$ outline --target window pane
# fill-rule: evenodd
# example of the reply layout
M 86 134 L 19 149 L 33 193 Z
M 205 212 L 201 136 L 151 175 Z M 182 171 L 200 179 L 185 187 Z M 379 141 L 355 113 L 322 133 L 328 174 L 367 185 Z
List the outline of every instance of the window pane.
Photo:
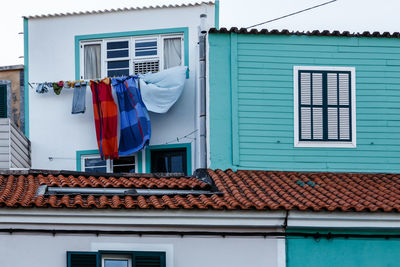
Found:
M 99 44 L 94 44 L 92 45 L 84 45 L 84 79 L 96 79 L 101 77 L 101 45 Z
M 108 42 L 107 45 L 107 50 L 114 49 L 128 48 L 129 44 L 129 42 L 127 41 L 117 41 L 115 42 Z
M 105 259 L 104 262 L 105 267 L 128 267 L 128 260 L 124 259 Z
M 328 73 L 327 76 L 327 87 L 328 93 L 327 91 L 328 97 L 328 105 L 337 105 L 337 73 Z
M 301 139 L 311 139 L 311 108 L 306 107 L 302 107 L 301 110 Z
M 177 66 L 180 66 L 182 62 L 181 38 L 167 38 L 169 39 L 164 39 L 164 69 L 166 69 Z
M 111 61 L 107 62 L 107 68 L 110 69 L 128 68 L 129 68 L 129 60 L 125 60 L 123 61 Z
M 114 159 L 113 162 L 113 172 L 116 173 L 135 173 L 135 156 L 131 156 L 129 157 L 121 157 L 118 159 Z
M 338 138 L 338 109 L 336 108 L 328 108 L 328 139 L 332 139 L 337 140 Z
M 311 74 L 309 73 L 301 73 L 301 87 L 300 85 L 301 93 L 301 104 L 310 105 L 311 103 Z
M 172 172 L 177 173 L 182 173 L 186 174 L 187 168 L 186 149 L 185 148 L 181 149 L 175 149 L 159 150 L 155 150 L 151 151 L 151 172 L 158 173 L 168 173 Z
M 93 172 L 106 173 L 107 171 L 106 167 L 98 167 L 94 168 L 90 167 L 91 168 L 85 168 L 85 172 Z
M 350 139 L 350 117 L 349 108 L 340 108 L 339 111 L 340 130 L 340 139 L 342 140 L 346 140 Z
M 129 69 L 124 69 L 122 70 L 109 70 L 107 74 L 108 74 L 108 77 L 112 77 L 127 76 L 129 75 Z
M 339 76 L 339 104 L 342 105 L 349 105 L 349 74 L 345 73 L 340 73 Z
M 313 140 L 322 140 L 323 138 L 323 119 L 322 108 L 313 108 L 313 131 Z
M 101 160 L 100 156 L 99 158 L 85 158 L 85 167 L 102 166 L 106 166 L 106 162 L 105 160 Z
M 148 40 L 136 40 L 135 45 L 135 56 L 156 56 L 157 54 L 157 40 L 155 39 L 152 39 Z
M 117 50 L 115 51 L 107 51 L 107 58 L 111 58 L 128 57 L 129 55 L 129 50 Z
M 153 49 L 155 50 L 147 50 L 139 51 L 137 49 L 135 55 L 138 56 L 148 56 L 157 55 L 157 49 Z
M 322 73 L 313 73 L 312 76 L 312 93 L 313 105 L 322 105 L 322 92 L 323 88 L 322 81 Z

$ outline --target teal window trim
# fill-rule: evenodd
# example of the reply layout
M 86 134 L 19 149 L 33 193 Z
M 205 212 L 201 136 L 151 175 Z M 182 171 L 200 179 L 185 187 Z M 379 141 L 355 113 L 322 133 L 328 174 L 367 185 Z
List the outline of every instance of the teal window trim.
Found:
M 24 106 L 25 112 L 24 110 L 25 124 L 25 135 L 28 139 L 29 137 L 29 38 L 28 19 L 24 18 L 23 26 L 24 28 L 24 81 Z
M 189 28 L 187 27 L 182 27 L 180 28 L 171 28 L 159 29 L 147 30 L 131 31 L 123 32 L 103 33 L 99 34 L 79 35 L 75 35 L 75 79 L 80 81 L 80 42 L 84 40 L 91 40 L 100 39 L 115 38 L 137 36 L 153 35 L 162 34 L 182 34 L 183 32 L 184 38 L 184 64 L 189 68 Z M 188 68 L 187 74 L 187 78 L 189 78 L 189 70 Z
M 215 2 L 215 27 L 218 31 L 219 29 L 219 23 L 220 7 L 220 2 L 221 1 L 217 0 Z
M 191 143 L 183 143 L 181 144 L 176 144 L 160 145 L 150 146 L 146 148 L 145 157 L 146 173 L 150 173 L 151 171 L 151 151 L 154 150 L 174 149 L 177 148 L 186 148 L 187 171 L 186 175 L 191 175 L 192 173 L 192 161 L 191 156 L 192 158 L 191 147 Z
M 78 171 L 82 171 L 81 161 L 82 161 L 81 159 L 83 155 L 91 155 L 95 154 L 99 155 L 99 150 L 79 150 L 81 151 L 76 151 L 76 170 Z
M 76 151 L 76 170 L 78 171 L 82 171 L 81 160 L 82 156 L 85 155 L 92 155 L 94 154 L 99 155 L 99 150 L 95 149 L 96 150 L 80 150 Z M 137 165 L 138 165 L 136 169 L 137 169 L 137 173 L 142 173 L 142 152 L 140 151 L 138 152 L 137 153 Z

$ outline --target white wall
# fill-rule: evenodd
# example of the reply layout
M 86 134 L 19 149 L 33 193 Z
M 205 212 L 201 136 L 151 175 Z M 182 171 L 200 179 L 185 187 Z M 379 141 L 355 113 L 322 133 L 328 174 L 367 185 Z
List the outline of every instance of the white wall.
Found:
M 39 82 L 65 80 L 73 80 L 75 76 L 75 51 L 74 36 L 79 35 L 183 27 L 189 27 L 189 66 L 190 72 L 182 96 L 167 114 L 151 114 L 152 136 L 150 145 L 159 145 L 183 136 L 198 128 L 196 90 L 198 77 L 197 73 L 198 65 L 198 26 L 200 22 L 199 14 L 206 13 L 208 17 L 208 25 L 214 25 L 214 5 L 205 5 L 196 7 L 139 10 L 113 13 L 34 19 L 29 19 L 29 82 Z M 29 136 L 32 146 L 32 168 L 43 169 L 55 169 L 76 170 L 76 151 L 97 149 L 92 104 L 92 96 L 89 88 L 86 97 L 86 114 L 71 115 L 73 90 L 65 90 L 58 96 L 52 92 L 41 95 L 36 93 L 34 89 L 29 88 Z M 192 168 L 197 169 L 197 140 L 186 139 L 179 142 L 186 143 L 192 142 Z M 197 137 L 196 133 L 189 137 Z M 49 157 L 53 158 L 52 162 Z
M 5 267 L 39 266 L 44 267 L 66 267 L 66 251 L 124 250 L 131 251 L 141 249 L 151 251 L 166 251 L 167 267 L 219 267 L 223 266 L 236 267 L 250 266 L 255 267 L 277 267 L 277 247 L 278 239 L 259 237 L 216 237 L 206 236 L 202 237 L 184 236 L 146 236 L 128 235 L 122 236 L 81 234 L 67 235 L 55 234 L 23 234 L 13 233 L 12 235 L 8 234 L 0 234 L 0 266 Z

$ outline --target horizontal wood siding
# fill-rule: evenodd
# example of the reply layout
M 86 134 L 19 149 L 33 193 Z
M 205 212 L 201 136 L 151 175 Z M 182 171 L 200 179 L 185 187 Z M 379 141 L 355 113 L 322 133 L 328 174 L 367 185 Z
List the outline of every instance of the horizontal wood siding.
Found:
M 25 136 L 17 127 L 14 123 L 10 123 L 11 131 L 10 145 L 11 149 L 11 168 L 28 168 L 31 166 L 30 153 L 30 142 Z
M 225 83 L 226 76 L 230 71 L 230 66 L 224 65 L 233 59 L 225 60 L 231 55 L 219 48 L 229 43 L 230 34 L 210 34 L 210 155 L 212 168 L 318 171 L 371 172 L 400 172 L 400 39 L 394 38 L 323 37 L 313 36 L 237 35 L 237 90 L 238 132 L 234 133 L 214 119 L 225 116 L 214 111 L 229 112 L 229 108 L 224 108 L 220 105 L 233 105 L 225 100 L 231 97 L 229 85 Z M 356 67 L 356 104 L 357 148 L 306 148 L 294 147 L 293 88 L 293 66 L 341 66 Z M 238 151 L 239 165 L 233 165 L 229 160 L 232 156 L 232 149 L 218 144 L 236 133 L 238 137 Z M 217 156 L 220 160 L 225 156 L 226 160 L 213 161 Z
M 10 146 L 9 123 L 9 119 L 5 118 L 6 119 L 0 119 L 0 169 L 9 169 L 10 167 Z

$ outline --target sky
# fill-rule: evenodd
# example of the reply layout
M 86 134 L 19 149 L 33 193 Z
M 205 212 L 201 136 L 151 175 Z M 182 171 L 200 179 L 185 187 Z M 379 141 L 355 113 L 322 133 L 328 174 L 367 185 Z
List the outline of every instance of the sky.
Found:
M 400 31 L 400 22 L 398 13 L 400 6 L 400 0 L 337 0 L 336 2 L 299 14 L 260 26 L 258 29 L 284 29 L 305 31 L 320 30 L 335 30 L 355 32 L 371 31 L 392 32 Z M 0 66 L 23 64 L 23 33 L 23 21 L 22 16 L 53 13 L 108 9 L 113 8 L 171 4 L 191 3 L 196 1 L 184 0 L 72 0 L 65 1 L 43 0 L 13 0 L 8 2 L 0 10 Z M 233 26 L 238 27 L 246 27 L 291 13 L 329 1 L 327 0 L 220 0 L 220 26 L 229 28 Z

